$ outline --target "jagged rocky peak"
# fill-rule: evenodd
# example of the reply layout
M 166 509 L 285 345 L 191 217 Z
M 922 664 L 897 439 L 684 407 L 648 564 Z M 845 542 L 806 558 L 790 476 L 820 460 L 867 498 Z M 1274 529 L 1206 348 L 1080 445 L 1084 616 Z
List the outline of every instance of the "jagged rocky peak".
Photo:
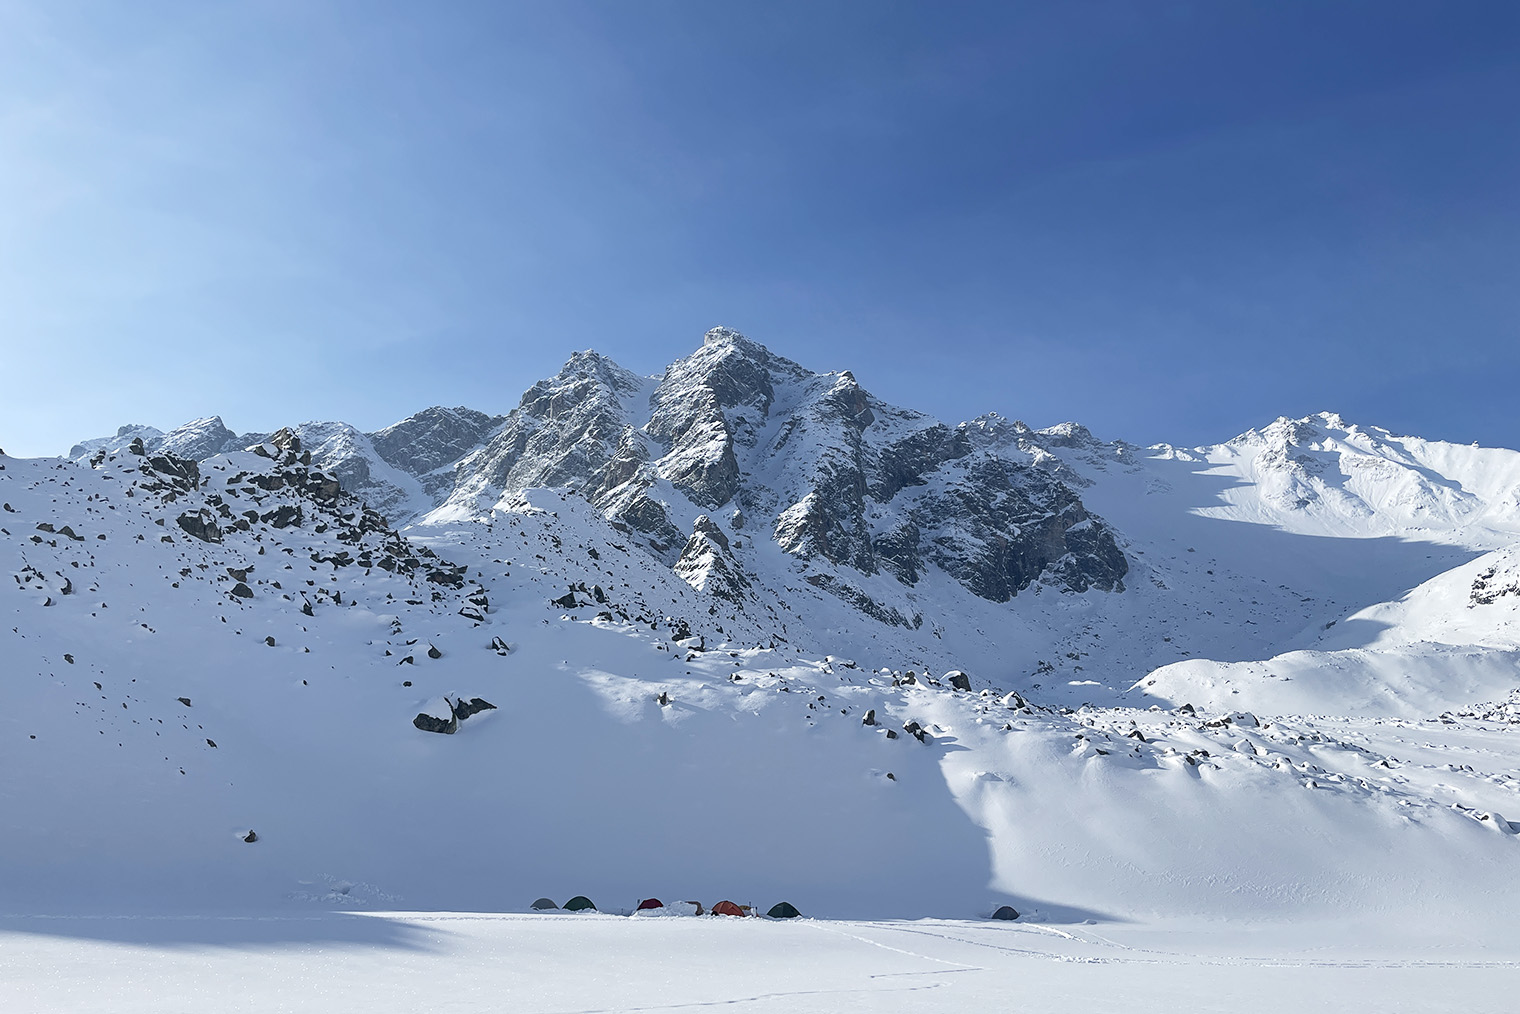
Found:
M 654 394 L 649 432 L 665 450 L 654 469 L 700 508 L 708 511 L 732 502 L 747 513 L 772 518 L 772 536 L 784 551 L 805 560 L 820 560 L 867 575 L 885 570 L 911 585 L 929 564 L 945 569 L 978 595 L 1002 601 L 1040 578 L 1072 590 L 1120 590 L 1127 565 L 1107 526 L 1086 512 L 1075 492 L 1053 475 L 1031 473 L 1031 462 L 1058 474 L 1061 462 L 1040 445 L 1097 446 L 1084 428 L 1066 425 L 1038 435 L 1022 424 L 985 416 L 979 426 L 951 428 L 926 415 L 886 404 L 870 395 L 850 372 L 814 374 L 730 329 L 710 330 L 699 350 L 668 368 Z M 817 584 L 856 604 L 865 596 L 842 575 Z M 992 450 L 1003 447 L 995 463 L 971 469 L 957 467 L 979 446 Z
M 968 436 L 976 440 L 979 446 L 993 444 L 1010 444 L 1029 439 L 1035 431 L 1021 420 L 1010 420 L 996 412 L 988 412 L 959 425 L 960 429 L 966 432 Z
M 644 383 L 639 377 L 607 357 L 591 349 L 573 353 L 556 376 L 540 382 L 524 393 L 519 407 L 522 412 L 539 418 L 550 419 L 560 414 L 580 408 L 585 401 L 632 396 L 642 390 Z
M 136 440 L 141 440 L 145 453 L 164 453 L 198 462 L 219 453 L 240 449 L 248 443 L 257 441 L 259 435 L 240 436 L 225 426 L 220 416 L 210 416 L 189 421 L 165 433 L 151 426 L 133 424 L 120 427 L 114 436 L 87 440 L 74 445 L 67 454 L 70 459 L 84 458 L 101 450 L 111 453 L 123 452 Z
M 664 373 L 652 396 L 652 416 L 644 429 L 664 450 L 656 471 L 701 507 L 714 508 L 733 500 L 739 490 L 740 471 L 735 444 L 753 446 L 776 398 L 776 383 L 807 379 L 808 372 L 730 328 L 718 327 L 708 331 L 699 350 L 671 365 Z
M 233 431 L 226 427 L 220 416 L 212 416 L 188 421 L 165 434 L 158 448 L 162 452 L 195 461 L 200 461 L 219 453 L 238 448 L 244 441 Z
M 1322 412 L 1299 418 L 1281 416 L 1262 428 L 1246 431 L 1226 443 L 1237 445 L 1262 446 L 1281 449 L 1311 445 L 1326 438 L 1343 437 L 1359 432 L 1357 427 L 1348 423 L 1339 414 L 1331 412 Z
M 433 406 L 369 435 L 375 450 L 385 461 L 406 472 L 420 477 L 456 462 L 481 444 L 507 419 L 503 415 L 492 416 L 469 408 Z
M 1064 422 L 1036 431 L 1037 435 L 1044 446 L 1051 447 L 1090 448 L 1098 443 L 1086 426 L 1073 422 Z
M 574 353 L 557 375 L 534 384 L 483 447 L 462 459 L 456 467 L 453 489 L 435 514 L 441 518 L 477 516 L 492 509 L 501 500 L 533 487 L 574 486 L 593 503 L 625 480 L 647 456 L 642 437 L 631 430 L 634 417 L 641 413 L 651 384 L 593 350 Z

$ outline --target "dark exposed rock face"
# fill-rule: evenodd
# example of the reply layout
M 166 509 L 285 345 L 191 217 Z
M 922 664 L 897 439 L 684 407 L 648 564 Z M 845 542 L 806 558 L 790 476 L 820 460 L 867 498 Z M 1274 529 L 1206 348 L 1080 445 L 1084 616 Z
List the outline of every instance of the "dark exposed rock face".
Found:
M 420 731 L 451 735 L 457 732 L 458 726 L 458 718 L 452 715 L 448 718 L 444 719 L 424 713 L 418 713 L 413 720 L 413 725 Z
M 420 478 L 431 493 L 438 494 L 453 485 L 452 473 L 436 477 L 431 474 L 454 463 L 477 448 L 506 420 L 506 416 L 492 416 L 465 407 L 447 408 L 435 406 L 369 435 L 375 450 L 386 462 L 403 471 Z
M 697 517 L 691 536 L 674 568 L 677 574 L 697 589 L 737 604 L 742 604 L 750 582 L 733 556 L 729 541 L 719 526 L 706 515 Z
M 487 710 L 496 710 L 496 706 L 478 697 L 467 700 L 461 699 L 453 703 L 453 713 L 456 719 L 462 721 L 474 715 Z
M 926 560 L 951 574 L 977 595 L 1001 603 L 1045 574 L 1070 591 L 1120 590 L 1128 566 L 1105 523 L 1086 512 L 1074 490 L 1041 470 L 992 457 L 979 457 L 956 474 L 943 488 L 919 498 L 909 513 L 912 522 L 920 531 L 919 549 Z
M 222 534 L 214 516 L 207 509 L 192 513 L 188 512 L 181 515 L 176 519 L 179 526 L 188 534 L 203 541 L 217 543 L 222 542 Z

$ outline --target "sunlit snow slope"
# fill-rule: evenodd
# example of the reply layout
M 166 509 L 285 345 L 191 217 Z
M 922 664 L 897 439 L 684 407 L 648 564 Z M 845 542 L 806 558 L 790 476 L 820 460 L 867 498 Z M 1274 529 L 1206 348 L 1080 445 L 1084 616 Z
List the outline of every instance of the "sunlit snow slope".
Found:
M 768 905 L 782 897 L 817 915 L 980 915 L 1007 901 L 1034 919 L 1306 919 L 1376 911 L 1438 923 L 1514 911 L 1516 752 L 1508 725 L 1436 713 L 1501 696 L 1502 679 L 1419 683 L 1422 706 L 1359 709 L 1346 693 L 1271 704 L 1267 691 L 1198 695 L 1189 709 L 1148 710 L 1160 684 L 1122 698 L 1121 675 L 1184 628 L 1211 644 L 1206 604 L 1245 626 L 1248 596 L 1283 606 L 1273 632 L 1320 615 L 1270 583 L 1240 585 L 1253 566 L 1281 566 L 1281 527 L 1184 511 L 1179 544 L 1124 504 L 1124 486 L 1170 480 L 1170 495 L 1190 502 L 1198 464 L 1086 444 L 1067 430 L 1024 438 L 1081 480 L 1085 500 L 1113 522 L 1136 564 L 1124 592 L 1040 590 L 1001 604 L 970 595 L 952 578 L 920 581 L 914 594 L 963 611 L 957 628 L 908 628 L 874 619 L 801 577 L 769 539 L 752 572 L 768 593 L 730 601 L 698 587 L 577 490 L 537 488 L 498 498 L 486 512 L 396 532 L 316 464 L 292 433 L 199 462 L 126 450 L 77 461 L 0 459 L 0 559 L 15 581 L 6 595 L 0 733 L 7 899 L 20 910 L 284 908 L 321 905 L 520 911 L 532 898 L 586 892 L 611 909 L 657 894 Z M 1324 653 L 1407 647 L 1397 628 L 1504 651 L 1512 609 L 1510 557 L 1496 553 L 1365 617 L 1370 633 L 1313 648 Z M 1466 529 L 1395 555 L 1380 581 L 1471 557 L 1479 540 Z M 1016 645 L 1065 641 L 1075 658 L 1042 669 L 997 641 Z M 945 672 L 961 644 L 978 653 L 968 691 L 956 689 Z M 696 563 L 723 547 L 700 526 L 680 555 Z M 1187 582 L 1233 566 L 1230 594 Z M 1116 706 L 1062 709 L 1059 702 L 1100 690 Z M 1202 538 L 1211 526 L 1234 526 L 1242 540 Z M 1146 630 L 1154 645 L 1106 647 Z M 1165 697 L 1214 685 L 1193 677 Z

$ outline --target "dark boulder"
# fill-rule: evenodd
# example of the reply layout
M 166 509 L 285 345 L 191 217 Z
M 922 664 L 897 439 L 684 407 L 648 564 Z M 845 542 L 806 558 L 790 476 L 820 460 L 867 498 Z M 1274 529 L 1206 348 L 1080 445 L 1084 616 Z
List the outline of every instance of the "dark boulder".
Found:
M 202 541 L 213 543 L 222 543 L 222 533 L 210 511 L 203 511 L 196 513 L 183 513 L 177 519 L 177 524 L 189 535 Z
M 497 710 L 496 706 L 478 697 L 474 697 L 467 701 L 462 698 L 451 705 L 455 719 L 461 721 L 486 710 Z
M 425 732 L 451 735 L 457 732 L 458 726 L 458 718 L 451 714 L 448 720 L 424 713 L 418 713 L 412 721 L 416 728 Z

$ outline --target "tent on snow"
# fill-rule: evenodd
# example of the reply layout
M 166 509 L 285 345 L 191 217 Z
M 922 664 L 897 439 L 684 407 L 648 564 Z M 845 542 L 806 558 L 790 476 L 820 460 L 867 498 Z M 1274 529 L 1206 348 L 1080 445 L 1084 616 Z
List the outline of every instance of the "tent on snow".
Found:
M 563 908 L 568 911 L 578 912 L 587 910 L 596 911 L 596 907 L 590 899 L 582 895 L 578 895 L 566 902 Z
M 659 900 L 655 898 L 641 900 L 636 907 L 636 911 L 641 911 L 646 910 L 663 908 L 664 904 Z
M 767 917 L 775 919 L 785 919 L 796 918 L 800 916 L 800 912 L 792 905 L 788 902 L 782 901 L 775 904 L 767 913 Z
M 712 907 L 711 911 L 713 915 L 736 916 L 743 917 L 749 914 L 740 907 L 727 899 L 719 902 Z
M 991 917 L 992 919 L 1008 921 L 1015 920 L 1019 917 L 1019 913 L 1013 908 L 1007 905 L 1003 905 L 994 912 Z
M 559 906 L 549 898 L 539 898 L 532 903 L 531 908 L 537 911 L 545 911 L 558 910 Z

